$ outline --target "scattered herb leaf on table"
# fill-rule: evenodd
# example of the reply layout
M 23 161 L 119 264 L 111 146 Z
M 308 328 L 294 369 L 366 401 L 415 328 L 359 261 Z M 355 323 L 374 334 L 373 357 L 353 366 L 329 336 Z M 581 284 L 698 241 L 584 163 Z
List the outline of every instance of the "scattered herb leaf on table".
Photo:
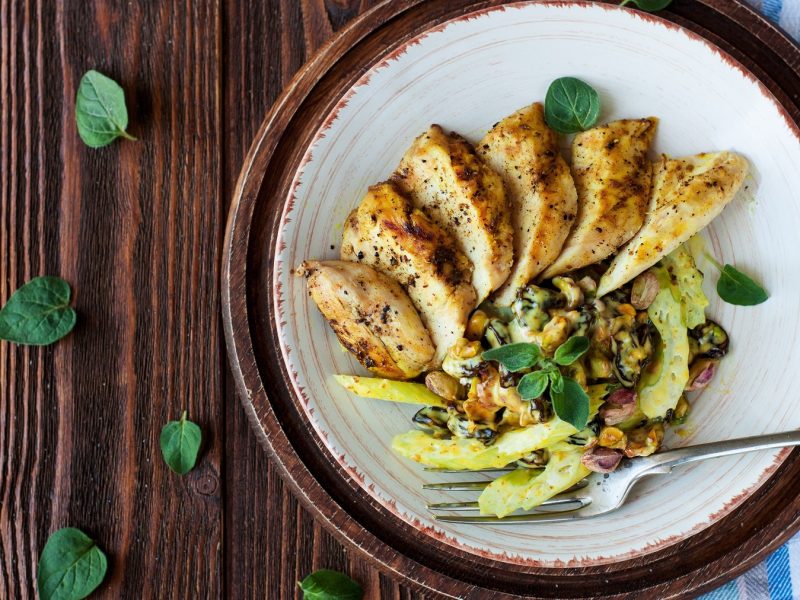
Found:
M 69 283 L 57 277 L 44 276 L 34 278 L 15 291 L 0 312 L 0 339 L 26 345 L 48 345 L 64 337 L 74 328 L 77 318 L 75 310 L 70 307 L 71 291 Z
M 183 411 L 180 421 L 171 421 L 164 426 L 160 435 L 160 445 L 163 458 L 170 469 L 179 474 L 184 475 L 194 468 L 202 439 L 202 433 L 198 425 L 186 419 L 187 413 Z
M 321 569 L 307 576 L 303 581 L 298 583 L 303 593 L 304 600 L 361 600 L 363 596 L 363 589 L 358 583 L 343 573 L 326 569 Z
M 40 599 L 45 600 L 81 600 L 93 592 L 104 579 L 107 568 L 107 560 L 105 555 L 98 547 L 93 540 L 80 530 L 75 528 L 63 528 L 53 533 L 48 539 L 41 553 L 38 564 L 37 583 Z
M 127 133 L 128 116 L 123 89 L 113 80 L 94 70 L 90 70 L 81 78 L 76 98 L 76 118 L 79 135 L 86 145 L 93 148 L 103 147 L 111 143 L 120 136 L 130 140 L 137 140 L 133 136 Z
M 641 10 L 649 12 L 654 12 L 662 10 L 671 4 L 672 0 L 623 0 L 619 6 L 624 6 L 631 2 Z

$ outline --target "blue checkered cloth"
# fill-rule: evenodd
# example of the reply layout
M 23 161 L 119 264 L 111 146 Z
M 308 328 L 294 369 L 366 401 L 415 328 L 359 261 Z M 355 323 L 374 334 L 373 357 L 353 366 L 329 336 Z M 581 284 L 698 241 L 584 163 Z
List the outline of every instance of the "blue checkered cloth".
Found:
M 779 25 L 796 39 L 800 40 L 800 0 L 746 0 L 746 2 L 761 12 L 771 20 Z
M 788 542 L 773 553 L 764 561 L 742 576 L 705 595 L 701 596 L 699 600 L 800 600 L 800 534 L 797 534 Z M 745 0 L 749 4 L 759 10 L 772 21 L 778 24 L 796 39 L 800 40 L 800 0 Z

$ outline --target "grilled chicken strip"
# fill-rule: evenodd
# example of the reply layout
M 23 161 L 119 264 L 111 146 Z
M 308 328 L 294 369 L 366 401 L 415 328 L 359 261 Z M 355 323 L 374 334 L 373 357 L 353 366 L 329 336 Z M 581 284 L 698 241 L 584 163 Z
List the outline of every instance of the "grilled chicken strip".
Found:
M 641 228 L 647 209 L 650 190 L 652 169 L 647 153 L 655 134 L 657 118 L 621 120 L 577 134 L 572 144 L 572 167 L 578 194 L 578 217 L 558 258 L 540 277 L 545 279 L 595 263 L 608 257 L 621 245 L 626 242 Z
M 307 277 L 308 292 L 333 329 L 343 346 L 353 353 L 364 366 L 378 375 L 395 379 L 409 379 L 418 376 L 433 358 L 435 350 L 429 334 L 407 294 L 396 281 L 366 265 L 343 261 L 306 261 L 297 269 L 296 274 Z
M 459 250 L 453 237 L 416 208 L 394 183 L 390 181 L 371 186 L 359 207 L 350 213 L 345 224 L 341 254 L 343 260 L 357 261 L 371 266 L 395 279 L 404 287 L 431 334 L 436 350 L 432 368 L 439 365 L 449 349 L 464 333 L 470 312 L 476 306 L 476 293 L 471 283 L 472 266 L 468 258 Z
M 623 285 L 653 265 L 711 222 L 734 197 L 741 187 L 748 172 L 748 162 L 743 156 L 730 152 L 700 154 L 686 158 L 670 159 L 664 156 L 654 166 L 653 189 L 645 222 L 639 232 L 621 249 L 599 282 L 597 293 L 599 297 Z
M 519 110 L 496 124 L 478 144 L 478 153 L 490 166 L 502 176 L 511 209 L 511 217 L 514 234 L 514 253 L 516 261 L 506 282 L 495 295 L 494 301 L 500 306 L 511 305 L 519 288 L 523 287 L 556 259 L 568 234 L 577 210 L 577 194 L 569 168 L 559 152 L 557 135 L 545 124 L 543 104 L 536 103 Z
M 477 294 L 477 303 L 481 302 L 507 279 L 513 263 L 513 231 L 502 180 L 498 174 L 479 159 L 470 143 L 456 133 L 446 134 L 439 125 L 434 124 L 415 140 L 402 159 L 393 179 L 410 198 L 415 206 L 421 209 L 438 225 L 452 234 L 458 243 L 460 249 L 473 263 L 472 284 Z

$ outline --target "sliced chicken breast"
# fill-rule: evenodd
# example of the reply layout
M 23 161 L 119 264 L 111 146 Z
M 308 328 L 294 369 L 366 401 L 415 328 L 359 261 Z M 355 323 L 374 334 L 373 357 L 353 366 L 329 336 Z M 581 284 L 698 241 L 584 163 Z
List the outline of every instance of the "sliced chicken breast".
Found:
M 730 152 L 700 154 L 688 158 L 670 159 L 664 156 L 654 165 L 653 190 L 644 224 L 637 234 L 621 249 L 599 282 L 597 293 L 599 297 L 623 285 L 653 265 L 711 222 L 735 196 L 741 187 L 748 172 L 748 162 L 743 156 Z
M 389 181 L 371 187 L 359 207 L 350 213 L 344 227 L 341 258 L 370 265 L 396 280 L 404 287 L 431 334 L 436 350 L 433 366 L 438 366 L 451 346 L 463 335 L 470 313 L 476 304 L 476 293 L 471 283 L 472 265 L 449 233 L 437 225 L 420 210 L 416 209 L 395 183 Z
M 438 225 L 452 234 L 461 250 L 473 263 L 472 282 L 479 303 L 507 279 L 513 263 L 513 232 L 503 182 L 499 175 L 479 158 L 470 143 L 456 133 L 446 134 L 439 125 L 434 124 L 415 140 L 402 159 L 393 179 L 410 198 L 415 206 L 421 209 Z
M 429 334 L 407 294 L 396 281 L 366 265 L 343 261 L 305 261 L 296 271 L 298 275 L 306 277 L 309 294 L 329 323 L 342 344 L 368 369 L 382 376 L 395 379 L 410 379 L 420 374 L 434 357 L 435 350 Z
M 577 193 L 569 168 L 559 151 L 557 134 L 546 125 L 542 103 L 536 103 L 519 110 L 496 124 L 481 141 L 477 147 L 478 153 L 503 179 L 511 211 L 511 218 L 514 234 L 514 251 L 515 261 L 508 279 L 495 295 L 494 300 L 500 306 L 511 305 L 519 288 L 523 287 L 556 259 L 569 232 L 577 209 Z
M 611 255 L 621 245 L 630 239 L 641 227 L 647 210 L 651 181 L 652 167 L 647 155 L 655 134 L 657 118 L 621 120 L 577 134 L 572 142 L 572 169 L 578 194 L 577 219 L 557 259 L 541 275 L 542 280 L 601 261 Z

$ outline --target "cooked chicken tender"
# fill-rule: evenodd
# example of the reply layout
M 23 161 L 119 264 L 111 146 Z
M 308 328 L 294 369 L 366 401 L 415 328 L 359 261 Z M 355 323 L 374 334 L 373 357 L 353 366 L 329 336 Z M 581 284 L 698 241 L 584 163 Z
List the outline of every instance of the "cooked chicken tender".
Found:
M 396 280 L 404 287 L 431 334 L 436 350 L 432 368 L 440 365 L 449 348 L 464 334 L 470 312 L 476 306 L 476 293 L 471 283 L 472 266 L 469 260 L 459 249 L 453 237 L 414 206 L 395 184 L 389 181 L 371 187 L 359 207 L 350 213 L 344 227 L 341 258 L 370 265 Z
M 577 210 L 577 193 L 568 166 L 559 152 L 557 135 L 546 125 L 542 103 L 536 103 L 519 110 L 496 124 L 478 144 L 478 155 L 503 177 L 511 212 L 511 218 L 514 234 L 514 251 L 515 261 L 508 279 L 495 295 L 494 301 L 501 306 L 511 305 L 518 289 L 523 287 L 556 259 L 568 234 Z
M 434 124 L 415 140 L 402 159 L 393 179 L 410 198 L 415 206 L 421 209 L 441 228 L 450 232 L 456 240 L 460 249 L 473 263 L 472 283 L 479 303 L 507 280 L 513 261 L 513 231 L 502 179 L 494 170 L 483 163 L 469 142 L 456 133 L 446 134 L 439 125 Z
M 577 134 L 572 142 L 572 167 L 578 194 L 578 212 L 577 219 L 558 258 L 540 277 L 546 279 L 595 263 L 608 257 L 621 245 L 629 240 L 642 226 L 647 208 L 650 191 L 652 168 L 647 153 L 655 135 L 657 119 L 651 117 L 645 119 L 621 120 Z
M 407 294 L 396 281 L 366 265 L 351 262 L 335 261 L 306 261 L 296 270 L 297 274 L 306 277 L 309 294 L 329 323 L 344 347 L 354 354 L 363 365 L 375 373 L 388 378 L 407 379 L 415 377 L 422 372 L 434 356 L 435 350 L 429 334 Z
M 711 222 L 734 197 L 741 187 L 748 172 L 748 162 L 743 156 L 730 152 L 700 154 L 686 158 L 672 159 L 663 156 L 654 168 L 653 188 L 648 211 L 643 227 L 619 252 L 600 281 L 597 292 L 599 297 L 623 285 L 653 265 Z

